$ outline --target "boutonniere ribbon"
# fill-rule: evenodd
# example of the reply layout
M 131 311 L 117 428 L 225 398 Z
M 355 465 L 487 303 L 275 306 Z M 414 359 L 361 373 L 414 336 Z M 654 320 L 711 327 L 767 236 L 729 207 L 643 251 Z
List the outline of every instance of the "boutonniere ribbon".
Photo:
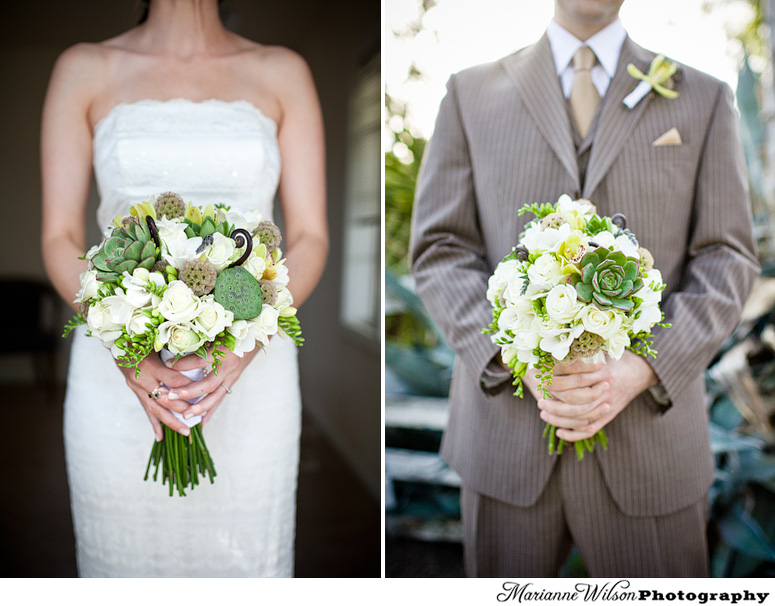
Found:
M 677 92 L 671 89 L 673 77 L 678 70 L 678 65 L 666 59 L 664 55 L 658 55 L 651 63 L 646 75 L 631 63 L 627 65 L 627 72 L 634 78 L 640 81 L 636 88 L 622 101 L 630 109 L 634 108 L 637 104 L 648 92 L 653 91 L 668 99 L 673 99 L 679 96 Z

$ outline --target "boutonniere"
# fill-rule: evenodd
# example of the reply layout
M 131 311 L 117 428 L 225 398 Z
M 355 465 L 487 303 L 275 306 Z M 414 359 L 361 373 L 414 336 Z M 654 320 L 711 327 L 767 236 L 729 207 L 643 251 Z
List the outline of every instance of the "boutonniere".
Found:
M 648 92 L 653 91 L 668 99 L 673 99 L 679 96 L 678 92 L 672 90 L 673 78 L 678 73 L 678 65 L 666 59 L 664 55 L 658 55 L 651 63 L 646 75 L 631 63 L 627 65 L 627 72 L 634 78 L 640 81 L 636 88 L 622 101 L 630 109 L 634 108 L 637 104 Z

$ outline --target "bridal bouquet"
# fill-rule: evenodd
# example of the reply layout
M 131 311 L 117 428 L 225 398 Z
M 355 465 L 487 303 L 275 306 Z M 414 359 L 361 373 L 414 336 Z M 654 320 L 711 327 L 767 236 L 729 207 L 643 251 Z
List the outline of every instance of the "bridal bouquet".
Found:
M 203 208 L 185 203 L 179 195 L 168 191 L 131 207 L 129 215 L 116 217 L 100 242 L 84 255 L 89 262 L 87 271 L 80 276 L 81 288 L 76 297 L 81 310 L 66 326 L 64 337 L 76 326 L 86 323 L 89 335 L 98 337 L 122 366 L 133 368 L 139 377 L 139 363 L 149 355 L 160 355 L 164 361 L 193 354 L 212 359 L 211 369 L 216 375 L 226 348 L 239 356 L 267 343 L 272 334 L 285 334 L 300 346 L 303 340 L 288 284 L 288 272 L 280 249 L 281 235 L 278 227 L 255 212 L 244 213 L 220 204 Z M 164 440 L 153 445 L 145 475 L 146 481 L 153 463 L 155 481 L 161 468 L 163 482 L 169 482 L 170 496 L 174 485 L 182 497 L 186 488 L 198 486 L 200 474 L 212 482 L 216 472 L 202 435 L 199 416 L 186 421 L 176 413 L 172 413 L 192 428 L 188 438 L 164 426 Z M 197 381 L 207 373 L 198 370 L 198 375 L 186 374 Z
M 591 202 L 563 196 L 555 203 L 525 205 L 518 214 L 532 213 L 537 217 L 526 226 L 519 243 L 498 265 L 489 280 L 486 297 L 493 307 L 493 323 L 483 331 L 500 347 L 503 363 L 511 369 L 518 397 L 523 395 L 522 379 L 529 368 L 536 369 L 539 387 L 545 398 L 551 397 L 546 388 L 551 383 L 555 366 L 581 360 L 589 362 L 605 361 L 606 355 L 618 361 L 626 348 L 642 356 L 657 357 L 651 346 L 651 330 L 654 325 L 668 327 L 659 306 L 665 285 L 649 251 L 641 246 L 628 229 L 623 215 L 599 216 Z M 607 445 L 606 433 L 602 430 L 590 438 L 574 443 L 578 459 L 599 444 L 605 449 Z M 544 435 L 549 437 L 549 453 L 561 453 L 567 442 L 556 437 L 556 427 L 547 424 Z

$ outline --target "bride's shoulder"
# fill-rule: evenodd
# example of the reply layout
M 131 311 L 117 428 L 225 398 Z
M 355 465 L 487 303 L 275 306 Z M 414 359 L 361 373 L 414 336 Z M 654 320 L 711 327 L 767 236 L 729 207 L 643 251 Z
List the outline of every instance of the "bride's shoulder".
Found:
M 299 53 L 286 47 L 255 44 L 249 53 L 249 68 L 254 77 L 258 80 L 268 89 L 282 97 L 286 94 L 292 95 L 298 93 L 300 89 L 307 88 L 312 82 L 312 76 L 307 62 Z

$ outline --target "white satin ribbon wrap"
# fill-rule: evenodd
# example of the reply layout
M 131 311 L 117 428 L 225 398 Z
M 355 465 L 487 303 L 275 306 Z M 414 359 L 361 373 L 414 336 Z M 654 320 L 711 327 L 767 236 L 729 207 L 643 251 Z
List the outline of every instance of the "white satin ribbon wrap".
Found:
M 193 381 L 200 381 L 206 376 L 202 368 L 185 371 L 177 371 Z M 189 419 L 184 419 L 180 413 L 173 411 L 169 411 L 178 419 L 189 427 L 192 427 L 198 424 L 202 421 L 202 415 L 196 416 Z M 161 360 L 165 363 L 175 358 L 175 355 L 167 349 L 165 348 L 160 351 Z M 198 402 L 206 396 L 200 396 L 198 398 L 186 401 L 192 404 Z

